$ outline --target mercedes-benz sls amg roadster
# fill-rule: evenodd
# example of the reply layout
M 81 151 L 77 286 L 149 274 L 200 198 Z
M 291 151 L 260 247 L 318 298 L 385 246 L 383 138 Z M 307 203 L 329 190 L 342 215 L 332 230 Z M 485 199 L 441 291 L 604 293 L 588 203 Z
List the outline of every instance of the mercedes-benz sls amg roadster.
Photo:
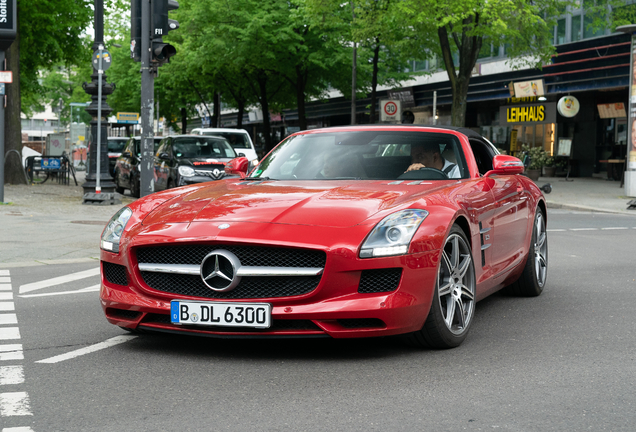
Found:
M 285 138 L 247 175 L 204 184 L 184 186 L 146 196 L 121 209 L 106 226 L 101 238 L 101 303 L 108 321 L 130 331 L 151 331 L 222 337 L 317 337 L 352 338 L 400 335 L 411 345 L 446 349 L 460 345 L 471 328 L 477 302 L 502 288 L 518 296 L 538 296 L 547 280 L 548 253 L 546 227 L 546 203 L 540 189 L 523 174 L 523 163 L 518 158 L 500 154 L 490 142 L 467 128 L 401 126 L 356 126 L 304 131 Z

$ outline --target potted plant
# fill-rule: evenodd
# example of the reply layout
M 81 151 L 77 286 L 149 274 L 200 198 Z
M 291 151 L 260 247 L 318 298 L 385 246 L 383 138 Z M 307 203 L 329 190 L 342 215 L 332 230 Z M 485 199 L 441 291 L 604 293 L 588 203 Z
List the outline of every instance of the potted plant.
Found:
M 525 171 L 525 173 L 528 177 L 534 181 L 537 181 L 541 175 L 542 168 L 545 164 L 546 156 L 546 152 L 540 147 L 530 147 L 524 144 L 521 151 L 523 157 L 521 159 L 525 161 L 525 158 L 529 158 L 530 162 Z
M 552 156 L 548 156 L 547 153 L 544 159 L 544 164 L 542 170 L 542 175 L 546 177 L 555 177 L 557 168 L 555 158 Z

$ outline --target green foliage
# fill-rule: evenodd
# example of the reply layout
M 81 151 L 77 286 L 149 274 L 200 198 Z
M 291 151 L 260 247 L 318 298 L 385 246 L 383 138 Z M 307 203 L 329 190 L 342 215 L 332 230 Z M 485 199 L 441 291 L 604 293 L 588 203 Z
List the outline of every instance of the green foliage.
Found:
M 542 147 L 531 147 L 523 143 L 521 150 L 521 159 L 524 160 L 524 157 L 530 157 L 530 162 L 529 169 L 540 169 L 544 166 L 554 166 L 554 158 L 547 153 Z

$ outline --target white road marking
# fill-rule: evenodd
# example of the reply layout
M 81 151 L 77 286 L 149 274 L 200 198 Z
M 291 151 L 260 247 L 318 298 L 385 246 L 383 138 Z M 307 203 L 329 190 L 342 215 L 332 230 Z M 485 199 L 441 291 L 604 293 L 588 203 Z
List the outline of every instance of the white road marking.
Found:
M 10 284 L 0 284 L 0 291 L 12 291 L 12 285 Z
M 9 276 L 10 274 L 10 270 L 0 270 L 0 276 Z
M 564 232 L 568 230 L 565 229 L 547 229 L 547 232 Z
M 0 283 L 10 283 L 10 277 L 8 277 L 0 276 Z
M 0 325 L 9 324 L 17 324 L 17 315 L 13 313 L 14 314 L 0 314 Z
M 15 306 L 14 302 L 0 302 L 0 311 L 13 311 L 15 310 Z
M 46 280 L 23 285 L 20 286 L 19 291 L 20 294 L 37 290 L 73 281 L 83 279 L 88 277 L 95 276 L 100 274 L 100 268 L 98 267 L 93 269 L 92 269 L 67 275 Z
M 20 384 L 24 383 L 24 371 L 22 366 L 17 365 L 15 366 L 0 366 L 0 385 L 11 385 Z
M 24 358 L 21 344 L 7 344 L 5 345 L 0 345 L 0 361 L 17 360 L 23 360 Z
M 10 428 L 4 428 L 3 427 L 2 432 L 34 432 L 32 428 L 28 427 L 12 427 Z
M 605 228 L 601 228 L 601 230 L 627 230 L 630 228 L 628 227 L 603 227 Z
M 20 339 L 20 335 L 19 328 L 17 327 L 9 327 L 5 328 L 0 328 L 0 340 L 5 340 Z
M 0 393 L 0 416 L 28 416 L 33 415 L 30 409 L 30 403 L 28 395 L 26 392 L 12 392 L 10 393 Z
M 74 358 L 91 353 L 117 345 L 132 340 L 138 336 L 126 335 L 121 335 L 109 339 L 103 342 L 90 346 L 73 351 L 68 353 L 37 361 L 34 363 L 45 363 L 49 364 L 56 363 Z
M 98 292 L 100 289 L 100 284 L 98 284 L 93 286 L 77 290 L 69 291 L 56 292 L 52 293 L 28 294 L 18 296 L 21 298 L 29 298 L 38 297 L 53 296 L 60 295 L 77 294 L 91 292 Z
M 595 231 L 599 229 L 597 228 L 572 228 L 569 230 L 574 231 Z
M 13 300 L 13 293 L 11 292 L 0 292 L 0 300 Z

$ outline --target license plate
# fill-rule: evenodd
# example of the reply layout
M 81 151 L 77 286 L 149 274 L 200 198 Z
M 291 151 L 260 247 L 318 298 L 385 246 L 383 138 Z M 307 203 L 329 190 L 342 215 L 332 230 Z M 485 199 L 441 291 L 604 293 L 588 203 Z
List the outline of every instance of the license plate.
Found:
M 182 324 L 208 326 L 224 326 L 235 327 L 268 328 L 271 326 L 271 305 L 266 303 L 235 303 L 213 302 L 200 302 L 173 300 L 171 303 L 171 322 L 174 324 Z

